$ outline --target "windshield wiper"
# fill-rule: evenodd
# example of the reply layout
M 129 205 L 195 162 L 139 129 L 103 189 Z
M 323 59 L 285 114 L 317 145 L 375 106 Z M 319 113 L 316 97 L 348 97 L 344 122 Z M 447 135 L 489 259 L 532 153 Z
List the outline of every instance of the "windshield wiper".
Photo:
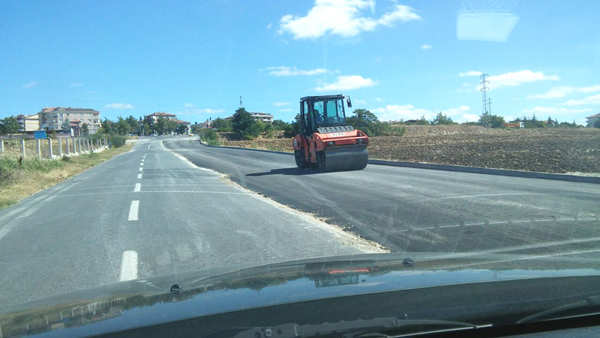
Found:
M 233 337 L 238 338 L 268 338 L 311 337 L 315 336 L 326 337 L 331 335 L 338 336 L 342 335 L 347 338 L 372 337 L 386 337 L 389 335 L 410 335 L 427 333 L 432 332 L 447 332 L 461 330 L 468 330 L 480 328 L 478 326 L 470 323 L 454 321 L 432 320 L 415 320 L 392 318 L 378 318 L 367 320 L 345 321 L 333 323 L 326 323 L 311 325 L 300 325 L 292 323 L 269 327 L 257 327 L 240 332 Z
M 542 311 L 523 318 L 516 322 L 517 324 L 530 323 L 530 322 L 554 320 L 572 318 L 600 314 L 600 296 L 592 296 L 583 300 Z

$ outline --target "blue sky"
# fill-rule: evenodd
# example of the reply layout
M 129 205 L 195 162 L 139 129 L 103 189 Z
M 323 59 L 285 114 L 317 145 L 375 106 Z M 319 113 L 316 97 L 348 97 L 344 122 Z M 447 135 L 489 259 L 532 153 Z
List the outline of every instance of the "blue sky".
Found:
M 488 74 L 493 113 L 510 118 L 525 115 L 584 123 L 585 117 L 600 112 L 600 39 L 597 16 L 600 11 L 599 1 L 488 1 L 332 0 L 296 1 L 213 0 L 207 1 L 4 1 L 0 13 L 0 116 L 35 113 L 47 106 L 66 106 L 98 109 L 102 117 L 139 116 L 158 111 L 174 112 L 180 119 L 192 122 L 231 115 L 239 105 L 240 94 L 247 110 L 268 112 L 285 121 L 291 121 L 298 110 L 298 98 L 310 95 L 341 93 L 352 96 L 355 108 L 368 108 L 385 121 L 433 116 L 441 110 L 457 121 L 476 120 L 481 111 L 481 93 L 478 88 L 480 71 Z

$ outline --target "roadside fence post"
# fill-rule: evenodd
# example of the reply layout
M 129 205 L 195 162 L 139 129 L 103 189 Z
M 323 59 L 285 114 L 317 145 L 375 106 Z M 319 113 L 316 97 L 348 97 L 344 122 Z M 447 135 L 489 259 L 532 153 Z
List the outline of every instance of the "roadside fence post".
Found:
M 57 136 L 58 145 L 58 149 L 59 153 L 58 156 L 61 157 L 63 156 L 62 142 L 62 138 L 58 137 Z
M 77 139 L 78 143 L 78 148 L 80 153 L 82 153 L 82 151 L 83 153 L 82 146 L 81 138 L 79 138 Z
M 37 151 L 38 159 L 41 159 L 41 144 L 40 139 L 36 139 Z
M 49 155 L 49 159 L 52 159 L 53 158 L 52 143 L 52 139 L 48 137 L 48 145 Z
M 21 155 L 24 159 L 26 155 L 25 141 L 24 139 L 21 139 Z
M 0 140 L 0 145 L 1 143 L 0 149 L 1 147 L 1 154 L 3 158 L 5 154 L 4 144 L 4 141 L 2 140 Z
M 66 152 L 67 156 L 70 156 L 70 144 L 69 139 L 70 141 L 70 137 L 67 137 L 66 140 Z

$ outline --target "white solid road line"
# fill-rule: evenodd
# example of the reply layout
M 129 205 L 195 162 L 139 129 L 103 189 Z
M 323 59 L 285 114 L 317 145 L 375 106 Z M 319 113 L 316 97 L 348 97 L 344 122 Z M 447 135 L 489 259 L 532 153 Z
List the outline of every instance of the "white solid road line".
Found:
M 134 192 L 139 192 L 141 189 L 141 183 L 136 183 L 135 185 Z
M 122 257 L 121 270 L 120 277 L 120 281 L 127 281 L 137 279 L 138 275 L 138 253 L 135 251 L 124 251 Z
M 142 179 L 142 174 L 141 173 L 137 175 L 137 179 Z
M 143 167 L 142 169 L 140 166 L 139 171 L 143 171 Z
M 141 161 L 140 166 L 142 166 L 143 168 L 144 163 L 142 162 Z
M 128 219 L 128 221 L 136 221 L 138 220 L 139 206 L 139 200 L 133 200 L 131 203 Z

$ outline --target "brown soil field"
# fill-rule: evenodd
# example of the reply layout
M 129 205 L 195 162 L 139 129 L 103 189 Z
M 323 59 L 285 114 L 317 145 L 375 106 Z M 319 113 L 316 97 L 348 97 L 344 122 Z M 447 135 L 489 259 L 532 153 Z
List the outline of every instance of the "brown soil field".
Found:
M 491 168 L 557 173 L 577 172 L 584 173 L 600 173 L 600 129 L 583 128 L 577 129 L 530 129 L 520 130 L 488 129 L 476 126 L 406 126 L 406 133 L 402 136 L 379 136 L 370 138 L 369 158 L 390 160 L 458 165 Z M 235 141 L 222 138 L 221 144 L 225 146 L 265 149 L 292 152 L 292 138 L 260 139 L 249 141 Z

